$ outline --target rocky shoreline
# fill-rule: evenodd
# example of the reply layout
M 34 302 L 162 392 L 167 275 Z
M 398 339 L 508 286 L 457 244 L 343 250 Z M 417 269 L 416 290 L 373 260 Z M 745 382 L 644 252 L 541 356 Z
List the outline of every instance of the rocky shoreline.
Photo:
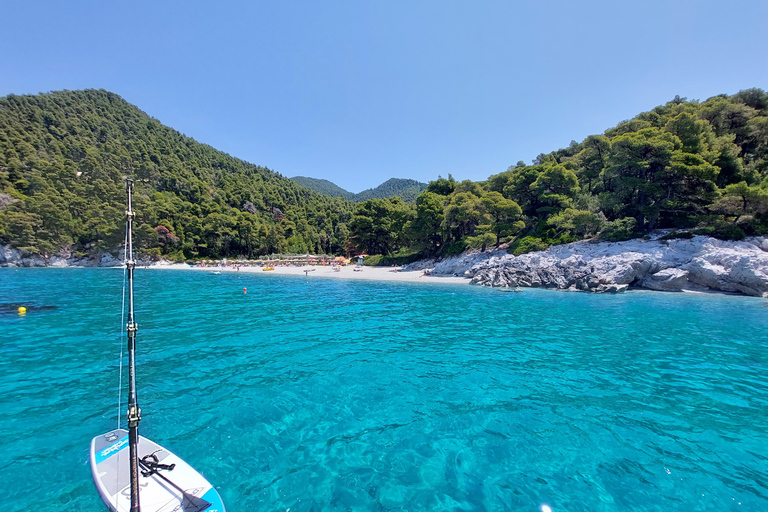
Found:
M 56 268 L 73 267 L 114 267 L 123 266 L 123 260 L 108 252 L 101 252 L 96 255 L 80 257 L 73 254 L 68 254 L 62 253 L 46 259 L 39 255 L 24 255 L 21 250 L 12 248 L 6 245 L 0 245 L 0 267 L 52 267 Z M 145 266 L 157 264 L 159 262 L 152 260 L 145 260 L 137 259 L 137 266 Z
M 621 293 L 632 287 L 661 291 L 688 291 L 734 293 L 768 298 L 768 237 L 753 237 L 740 241 L 725 241 L 703 236 L 686 239 L 661 240 L 662 231 L 649 239 L 638 239 L 622 242 L 603 242 L 585 241 L 551 247 L 547 250 L 516 256 L 507 253 L 505 249 L 488 252 L 473 251 L 441 260 L 422 260 L 403 267 L 403 271 L 426 271 L 435 276 L 465 277 L 473 284 L 492 287 L 538 287 L 598 293 Z M 39 256 L 23 257 L 21 251 L 0 245 L 0 267 L 113 267 L 122 265 L 122 260 L 106 252 L 94 257 L 84 258 L 62 255 L 46 260 Z M 137 261 L 137 265 L 169 265 L 168 261 Z
M 630 240 L 623 242 L 599 242 L 585 241 L 551 247 L 545 251 L 528 253 L 516 257 L 504 251 L 465 254 L 438 262 L 424 261 L 413 263 L 412 267 L 429 268 L 434 275 L 462 275 L 471 279 L 471 283 L 491 287 L 540 287 L 599 293 L 621 293 L 632 287 L 661 291 L 690 291 L 735 293 L 768 298 L 768 237 L 753 237 L 740 241 L 724 241 L 699 235 L 690 239 L 661 240 L 658 233 L 655 238 Z

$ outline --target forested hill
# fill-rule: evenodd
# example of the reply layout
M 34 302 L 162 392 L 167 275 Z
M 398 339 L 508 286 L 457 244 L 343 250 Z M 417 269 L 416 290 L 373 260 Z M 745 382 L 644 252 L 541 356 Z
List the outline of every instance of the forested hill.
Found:
M 343 198 L 348 200 L 360 202 L 370 199 L 381 199 L 399 197 L 404 201 L 411 202 L 415 201 L 419 194 L 427 188 L 427 184 L 410 179 L 403 179 L 393 178 L 388 180 L 375 188 L 365 190 L 357 194 L 344 190 L 328 180 L 297 176 L 292 178 L 296 183 L 320 193 Z
M 415 180 L 392 178 L 375 188 L 365 190 L 355 195 L 353 199 L 358 202 L 370 199 L 381 199 L 386 198 L 399 197 L 406 202 L 411 202 L 415 201 L 419 194 L 427 188 L 427 184 L 421 183 Z
M 291 177 L 290 179 L 302 186 L 310 189 L 322 194 L 338 197 L 348 200 L 354 200 L 355 194 L 346 190 L 327 180 L 301 176 Z
M 196 257 L 251 256 L 287 252 L 395 254 L 404 257 L 452 254 L 471 247 L 480 248 L 508 243 L 512 252 L 519 253 L 586 238 L 621 240 L 644 235 L 659 227 L 679 231 L 668 236 L 692 236 L 698 232 L 728 239 L 768 233 L 768 94 L 760 89 L 746 89 L 736 94 L 689 101 L 679 97 L 566 148 L 540 155 L 530 164 L 519 162 L 481 182 L 456 181 L 450 176 L 429 183 L 412 203 L 399 187 L 399 198 L 382 198 L 408 180 L 391 180 L 376 189 L 384 194 L 355 203 L 315 192 L 271 171 L 229 156 L 162 125 L 116 95 L 102 90 L 70 91 L 0 98 L 0 242 L 47 256 L 68 248 L 81 255 L 120 246 L 124 219 L 124 175 L 137 179 L 137 246 L 145 253 L 177 260 Z
M 10 244 L 32 253 L 50 255 L 69 248 L 80 254 L 119 247 L 123 237 L 125 189 L 123 177 L 130 176 L 137 180 L 135 201 L 137 246 L 145 253 L 181 260 L 190 257 L 253 256 L 285 252 L 341 253 L 348 238 L 347 227 L 353 204 L 308 190 L 266 168 L 239 160 L 166 127 L 117 95 L 103 90 L 82 90 L 0 98 L 0 244 Z
M 455 181 L 451 176 L 432 181 L 412 206 L 398 201 L 375 199 L 359 203 L 350 224 L 351 240 L 369 254 L 453 254 L 470 247 L 481 248 L 507 243 L 516 254 L 591 237 L 615 241 L 644 236 L 658 228 L 670 228 L 669 238 L 706 234 L 729 240 L 768 233 L 768 92 L 755 88 L 698 101 L 678 97 L 598 134 L 559 150 L 540 155 L 530 164 L 519 162 L 481 182 Z

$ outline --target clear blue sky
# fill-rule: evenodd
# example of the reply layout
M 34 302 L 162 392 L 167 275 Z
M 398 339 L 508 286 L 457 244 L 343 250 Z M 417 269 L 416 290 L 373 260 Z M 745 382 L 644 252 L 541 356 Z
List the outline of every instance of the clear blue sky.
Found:
M 326 1 L 58 1 L 12 0 L 3 5 L 3 32 L 0 41 L 0 95 L 37 93 L 63 89 L 103 88 L 118 94 L 170 127 L 241 159 L 266 166 L 288 177 L 299 175 L 328 179 L 355 193 L 394 177 L 427 181 L 451 174 L 458 179 L 483 180 L 520 160 L 530 162 L 537 154 L 565 147 L 678 96 L 699 99 L 752 87 L 768 88 L 767 39 L 768 2 L 761 0 L 730 2 L 705 0 L 575 1 L 330 0 Z

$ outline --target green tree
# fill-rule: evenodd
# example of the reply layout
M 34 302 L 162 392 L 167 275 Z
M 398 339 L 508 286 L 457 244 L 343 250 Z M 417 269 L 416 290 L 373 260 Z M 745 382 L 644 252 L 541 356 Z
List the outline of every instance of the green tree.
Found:
M 487 232 L 494 234 L 494 239 L 493 243 L 498 247 L 502 242 L 507 241 L 513 236 L 520 232 L 526 225 L 521 219 L 522 215 L 522 210 L 516 202 L 506 198 L 498 192 L 492 191 L 484 194 L 481 199 L 481 202 L 485 211 L 489 216 L 492 222 L 488 226 Z M 485 237 L 483 243 L 488 243 L 489 237 Z
M 488 219 L 483 215 L 485 214 L 482 203 L 479 197 L 469 192 L 458 192 L 451 197 L 445 209 L 444 218 L 442 224 L 442 228 L 447 234 L 448 241 L 460 241 L 463 237 L 472 235 L 476 226 L 484 223 Z
M 537 209 L 538 213 L 549 214 L 571 206 L 580 189 L 578 179 L 573 171 L 567 169 L 561 165 L 546 165 L 536 179 L 530 186 L 531 191 L 534 196 L 538 197 L 538 202 L 543 205 Z
M 475 230 L 473 236 L 469 236 L 465 238 L 467 247 L 478 249 L 484 252 L 488 246 L 494 245 L 498 246 L 497 236 L 493 231 L 493 226 L 489 224 L 487 225 L 478 225 Z
M 665 130 L 674 135 L 680 140 L 683 152 L 689 153 L 707 155 L 710 150 L 710 141 L 713 136 L 711 128 L 708 122 L 697 119 L 692 113 L 684 112 L 666 122 Z
M 671 163 L 673 152 L 681 147 L 679 139 L 670 133 L 654 128 L 646 128 L 639 131 L 626 133 L 615 138 L 612 142 L 611 166 L 605 171 L 617 182 L 615 192 L 625 206 L 625 211 L 636 219 L 638 228 L 651 230 L 657 222 L 661 206 L 659 202 L 664 195 L 665 191 L 661 184 Z
M 592 192 L 594 182 L 598 180 L 606 166 L 607 160 L 610 153 L 610 141 L 607 136 L 599 135 L 594 135 L 586 138 L 582 145 L 583 149 L 576 156 L 580 171 L 578 177 L 580 182 L 586 183 L 588 192 Z
M 525 215 L 530 216 L 535 216 L 538 208 L 540 206 L 539 197 L 534 191 L 532 185 L 538 178 L 542 170 L 541 166 L 525 166 L 515 168 L 512 172 L 502 190 L 503 197 L 514 201 L 520 205 Z
M 737 224 L 744 217 L 765 217 L 768 212 L 768 190 L 757 186 L 749 186 L 746 182 L 742 182 L 726 186 L 722 193 L 722 197 L 720 198 L 715 206 L 716 211 L 733 218 L 733 224 Z
M 354 242 L 358 249 L 372 255 L 379 254 L 386 255 L 396 248 L 401 232 L 406 221 L 404 214 L 405 210 L 404 205 L 398 197 L 394 200 L 382 199 L 371 199 L 358 204 L 356 211 L 349 224 L 350 234 L 350 239 Z
M 440 177 L 436 180 L 429 183 L 426 191 L 434 193 L 440 195 L 447 196 L 453 193 L 456 183 L 455 179 L 449 174 L 447 179 Z
M 406 223 L 405 228 L 411 247 L 418 252 L 425 251 L 429 254 L 436 254 L 444 240 L 441 228 L 444 218 L 444 204 L 447 198 L 432 192 L 426 191 L 419 195 L 416 201 L 415 215 Z
M 605 221 L 605 217 L 587 210 L 580 210 L 572 208 L 568 208 L 547 219 L 547 224 L 555 227 L 561 232 L 570 233 L 579 237 L 591 236 L 597 234 L 602 228 Z
M 343 233 L 352 213 L 353 203 L 314 193 L 264 167 L 249 164 L 202 145 L 161 124 L 110 92 L 87 90 L 0 98 L 0 193 L 10 195 L 20 202 L 12 210 L 24 214 L 16 220 L 35 218 L 40 224 L 35 233 L 35 243 L 25 246 L 49 252 L 63 248 L 83 252 L 116 249 L 122 240 L 124 220 L 124 176 L 136 178 L 135 205 L 138 223 L 154 229 L 162 225 L 180 241 L 171 244 L 161 236 L 155 247 L 147 230 L 146 249 L 155 254 L 174 254 L 178 257 L 247 255 L 285 246 L 283 231 L 290 231 L 295 246 L 318 247 L 322 223 L 326 232 Z M 23 226 L 9 226 L 4 228 L 6 240 L 17 246 L 25 239 Z M 249 203 L 249 223 L 238 214 Z M 285 219 L 295 224 L 295 229 L 279 225 Z M 262 239 L 253 229 L 265 225 Z M 335 248 L 339 251 L 347 240 L 336 240 Z M 224 227 L 217 231 L 216 221 Z

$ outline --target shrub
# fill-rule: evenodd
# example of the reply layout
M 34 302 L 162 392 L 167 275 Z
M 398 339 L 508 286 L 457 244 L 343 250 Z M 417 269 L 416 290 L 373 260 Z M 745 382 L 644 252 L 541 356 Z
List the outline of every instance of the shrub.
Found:
M 466 244 L 462 241 L 454 241 L 445 246 L 444 245 L 443 254 L 446 256 L 450 256 L 457 255 L 461 253 L 466 249 Z
M 768 233 L 768 225 L 758 219 L 753 217 L 754 218 L 749 218 L 744 221 L 737 224 L 738 227 L 742 229 L 747 236 L 755 236 L 764 234 Z
M 559 245 L 571 243 L 580 240 L 580 238 L 572 234 L 568 233 L 564 233 L 557 237 L 557 238 L 545 240 L 551 245 Z
M 486 232 L 476 236 L 469 237 L 465 237 L 465 241 L 467 246 L 474 249 L 478 249 L 485 248 L 496 245 L 497 241 L 497 237 L 494 233 L 490 232 Z
M 178 250 L 171 253 L 170 253 L 165 256 L 166 259 L 175 263 L 183 263 L 185 260 L 182 250 Z
M 364 260 L 364 266 L 401 266 L 416 261 L 424 255 L 418 253 L 404 254 L 399 252 L 390 256 L 379 255 L 367 256 Z
M 695 235 L 691 232 L 683 232 L 673 231 L 659 238 L 659 240 L 687 239 L 692 239 Z
M 546 250 L 550 244 L 540 238 L 529 236 L 524 237 L 524 238 L 517 240 L 509 247 L 508 251 L 516 256 L 530 252 Z
M 365 257 L 363 261 L 363 264 L 367 266 L 376 266 L 380 265 L 382 260 L 384 259 L 384 255 L 372 255 Z
M 161 248 L 159 247 L 155 247 L 153 248 L 145 249 L 142 251 L 142 255 L 146 258 L 148 258 L 152 260 L 159 260 L 161 257 Z
M 636 220 L 631 217 L 626 217 L 621 219 L 607 223 L 607 225 L 599 235 L 599 239 L 602 240 L 615 242 L 628 240 L 639 237 L 640 233 L 636 232 Z
M 710 236 L 723 240 L 743 240 L 746 236 L 745 231 L 738 226 L 730 224 L 721 224 L 716 226 Z
M 694 230 L 693 233 L 695 235 L 711 236 L 714 231 L 715 228 L 711 226 L 704 226 L 706 227 L 701 227 Z

